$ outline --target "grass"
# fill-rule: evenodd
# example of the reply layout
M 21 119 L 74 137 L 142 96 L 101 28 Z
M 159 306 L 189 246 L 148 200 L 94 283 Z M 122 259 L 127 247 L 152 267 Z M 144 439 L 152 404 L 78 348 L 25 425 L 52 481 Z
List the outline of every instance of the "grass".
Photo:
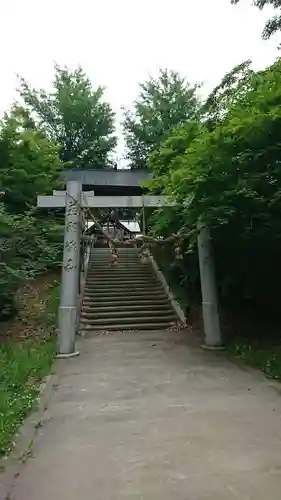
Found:
M 55 343 L 54 334 L 59 297 L 59 287 L 56 281 L 45 286 L 40 303 L 40 308 L 31 317 L 28 331 L 30 335 L 22 340 L 16 339 L 12 340 L 11 337 L 0 345 L 0 455 L 5 455 L 12 449 L 14 436 L 18 428 L 37 401 L 40 383 L 45 376 L 49 374 L 55 354 Z M 26 326 L 28 315 L 26 314 L 24 325 Z
M 242 332 L 238 336 L 233 329 L 228 337 L 230 339 L 226 344 L 228 351 L 246 364 L 259 369 L 263 371 L 266 376 L 272 379 L 281 380 L 281 348 L 279 337 L 271 334 L 271 327 L 265 323 L 260 324 L 257 318 L 251 318 L 251 326 L 248 333 L 249 321 L 242 315 L 238 324 L 238 331 L 242 328 Z M 187 295 L 187 291 L 170 265 L 169 255 L 155 250 L 154 255 L 158 264 L 166 279 L 174 295 L 186 314 L 190 312 L 188 305 Z
M 257 341 L 251 341 L 247 339 L 237 339 L 232 341 L 227 344 L 228 350 L 238 358 L 249 365 L 262 370 L 268 378 L 277 380 L 281 380 L 281 346 L 279 345 L 266 346 Z
M 237 328 L 240 333 L 236 335 L 236 328 L 231 327 L 231 333 L 229 330 L 229 324 L 223 326 L 228 330 L 228 340 L 225 345 L 230 353 L 245 363 L 251 366 L 262 370 L 267 377 L 277 380 L 281 380 L 281 344 L 279 338 L 279 328 L 278 335 L 272 335 L 272 327 L 271 323 L 264 322 L 260 323 L 257 317 L 252 317 L 249 326 L 249 317 L 239 314 Z M 170 287 L 173 293 L 175 298 L 179 303 L 187 316 L 191 311 L 188 306 L 187 291 L 183 285 L 179 278 L 179 274 L 170 266 L 171 258 L 168 253 L 155 249 L 154 256 Z M 198 323 L 198 319 L 196 315 L 191 320 L 194 326 Z

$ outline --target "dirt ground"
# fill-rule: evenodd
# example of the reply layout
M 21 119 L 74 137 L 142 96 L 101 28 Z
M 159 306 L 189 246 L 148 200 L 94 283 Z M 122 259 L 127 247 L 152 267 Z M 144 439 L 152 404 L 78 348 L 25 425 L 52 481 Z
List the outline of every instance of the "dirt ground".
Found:
M 17 317 L 3 323 L 0 323 L 0 342 L 8 338 L 19 339 L 25 339 L 32 336 L 36 331 L 38 335 L 38 317 L 45 308 L 46 294 L 46 290 L 51 286 L 59 282 L 60 276 L 60 271 L 56 270 L 38 277 L 35 280 L 31 280 L 22 284 L 17 293 L 17 301 L 19 308 L 19 313 Z

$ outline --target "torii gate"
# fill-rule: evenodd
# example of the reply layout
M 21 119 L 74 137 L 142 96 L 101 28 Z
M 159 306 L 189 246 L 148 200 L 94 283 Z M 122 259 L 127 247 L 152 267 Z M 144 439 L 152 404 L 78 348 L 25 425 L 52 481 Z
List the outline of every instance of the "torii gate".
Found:
M 165 196 L 142 195 L 141 183 L 149 179 L 150 173 L 140 171 L 90 170 L 70 170 L 66 169 L 63 173 L 63 177 L 66 181 L 66 191 L 54 191 L 53 196 L 37 196 L 37 206 L 43 208 L 58 208 L 65 207 L 65 227 L 60 304 L 59 313 L 58 344 L 58 357 L 66 358 L 79 354 L 75 349 L 75 343 L 78 307 L 78 295 L 80 276 L 80 207 L 111 208 L 119 207 L 126 208 L 132 208 L 157 207 L 171 204 Z M 203 226 L 198 233 L 198 245 L 202 298 L 202 304 L 205 339 L 204 347 L 211 349 L 222 349 L 222 341 L 219 320 L 217 295 L 214 268 L 209 230 Z M 82 191 L 82 185 L 95 187 L 94 191 Z M 124 194 L 129 190 L 131 194 Z M 116 192 L 123 194 L 116 196 Z M 106 197 L 104 193 L 110 193 Z

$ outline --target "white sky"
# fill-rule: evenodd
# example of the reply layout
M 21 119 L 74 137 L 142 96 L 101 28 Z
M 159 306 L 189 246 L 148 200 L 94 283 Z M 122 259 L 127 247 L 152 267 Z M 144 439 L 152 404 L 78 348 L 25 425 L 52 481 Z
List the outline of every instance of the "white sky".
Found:
M 138 94 L 138 82 L 144 80 L 148 74 L 155 74 L 160 67 L 177 70 L 191 82 L 204 82 L 206 92 L 219 82 L 224 73 L 243 60 L 252 59 L 255 68 L 262 68 L 271 63 L 280 54 L 277 49 L 278 41 L 276 37 L 267 42 L 261 40 L 261 32 L 266 20 L 272 15 L 270 7 L 261 12 L 252 6 L 250 0 L 243 0 L 236 6 L 232 6 L 228 0 L 23 0 L 0 0 L 0 24 L 1 69 L 0 88 L 0 115 L 8 108 L 16 96 L 16 73 L 21 74 L 35 86 L 48 87 L 52 78 L 54 62 L 74 67 L 80 64 L 96 86 L 100 84 L 107 86 L 107 96 L 121 121 L 121 105 L 129 106 Z M 119 156 L 123 154 L 123 143 L 121 138 L 118 149 Z

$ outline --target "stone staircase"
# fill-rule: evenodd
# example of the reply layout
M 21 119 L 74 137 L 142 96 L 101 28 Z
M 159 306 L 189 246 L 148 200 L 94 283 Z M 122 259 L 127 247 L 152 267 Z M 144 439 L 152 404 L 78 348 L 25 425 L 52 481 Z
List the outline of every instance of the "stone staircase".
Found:
M 118 248 L 119 255 L 117 265 L 111 265 L 111 255 L 108 248 L 95 248 L 91 251 L 89 262 L 80 317 L 80 333 L 115 330 L 119 331 L 128 330 L 155 330 L 169 328 L 178 318 L 162 285 L 158 280 L 152 267 L 151 263 L 141 263 L 139 256 L 139 249 Z

